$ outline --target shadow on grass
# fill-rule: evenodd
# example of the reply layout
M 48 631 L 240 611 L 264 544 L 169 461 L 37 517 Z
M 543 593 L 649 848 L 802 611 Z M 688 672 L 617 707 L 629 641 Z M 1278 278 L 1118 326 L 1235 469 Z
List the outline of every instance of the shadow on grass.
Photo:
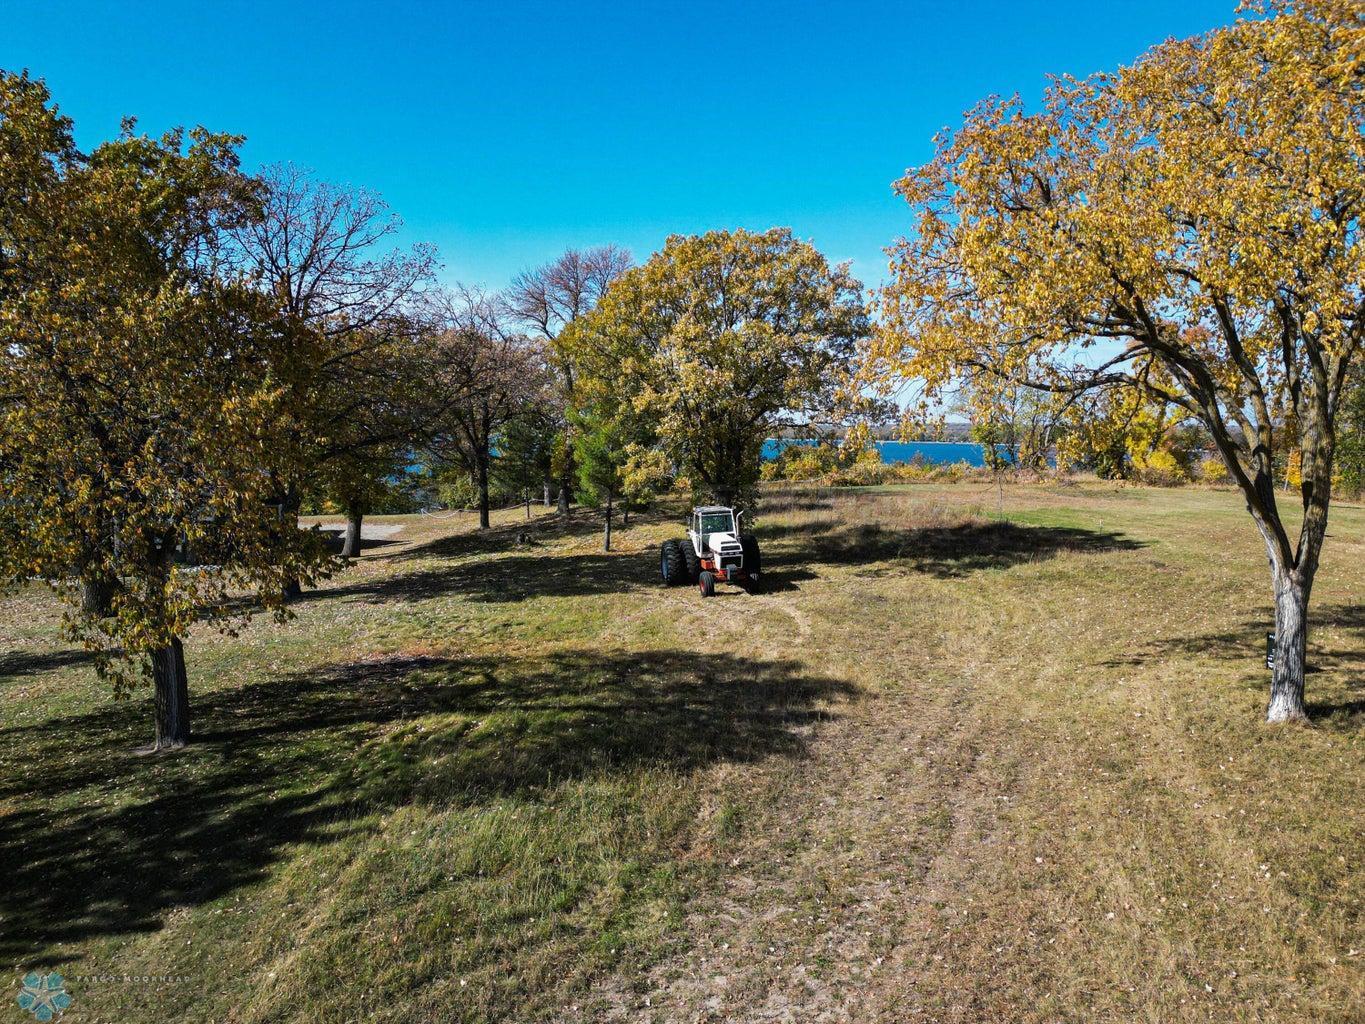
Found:
M 1365 623 L 1365 607 L 1357 605 L 1334 605 L 1309 607 L 1308 616 L 1309 629 L 1306 672 L 1306 704 L 1310 719 L 1352 730 L 1365 726 Z M 1248 684 L 1269 690 L 1268 673 L 1264 663 L 1266 634 L 1274 630 L 1273 611 L 1267 602 L 1264 618 L 1248 619 L 1228 631 L 1155 639 L 1136 654 L 1104 663 L 1108 667 L 1134 665 L 1169 657 L 1187 658 L 1208 657 L 1245 666 Z M 1313 699 L 1315 689 L 1321 689 L 1323 676 L 1337 676 L 1342 683 L 1341 693 L 1327 699 Z M 1338 634 L 1330 645 L 1320 642 L 1324 629 Z
M 827 489 L 774 487 L 762 495 L 759 510 L 763 518 L 797 512 L 825 511 L 834 508 L 835 504 L 832 491 Z
M 336 555 L 341 554 L 345 539 L 345 528 L 324 527 L 318 528 L 327 552 Z M 370 538 L 361 537 L 359 549 L 363 552 L 401 544 L 402 540 Z
M 602 514 L 590 509 L 575 506 L 567 518 L 556 515 L 539 515 L 529 520 L 516 519 L 493 526 L 486 530 L 470 529 L 411 546 L 384 557 L 397 562 L 431 559 L 460 558 L 477 554 L 500 553 L 518 550 L 518 538 L 524 534 L 529 536 L 532 546 L 562 539 L 583 539 L 600 535 L 603 530 Z M 619 514 L 614 519 L 614 530 L 619 532 L 639 526 L 682 520 L 675 509 L 662 508 L 632 513 L 628 527 L 622 523 Z
M 28 675 L 32 675 L 93 661 L 93 656 L 85 650 L 66 648 L 40 652 L 26 651 L 13 651 L 0 654 L 0 680 L 11 679 Z
M 505 603 L 543 596 L 585 596 L 615 593 L 659 585 L 654 555 L 646 559 L 637 554 L 551 555 L 529 553 L 501 555 L 495 558 L 429 568 L 306 592 L 298 601 L 328 600 L 333 598 L 354 599 L 373 604 L 421 601 L 456 594 L 474 602 Z
M 1117 533 L 1068 527 L 1022 525 L 1009 522 L 970 522 L 961 524 L 894 529 L 872 523 L 837 527 L 833 521 L 819 520 L 806 529 L 783 530 L 786 535 L 798 542 L 793 560 L 836 565 L 867 565 L 886 562 L 889 568 L 901 567 L 943 578 L 960 578 L 979 571 L 1002 568 L 1067 553 L 1095 553 L 1136 550 L 1148 545 Z
M 149 729 L 147 702 L 115 704 L 98 711 L 0 731 L 0 744 L 22 752 L 22 770 L 0 782 L 0 865 L 5 881 L 0 897 L 0 953 L 8 964 L 39 965 L 61 954 L 55 944 L 155 929 L 167 909 L 214 900 L 258 879 L 293 844 L 331 842 L 374 826 L 368 815 L 415 802 L 437 809 L 470 806 L 509 794 L 528 800 L 566 780 L 657 767 L 685 771 L 716 762 L 803 756 L 803 728 L 831 714 L 826 702 L 852 696 L 848 684 L 806 674 L 793 662 L 767 662 L 723 655 L 700 660 L 687 650 L 625 655 L 579 650 L 536 659 L 396 657 L 209 693 L 195 700 L 196 740 L 177 756 L 143 759 L 128 753 Z
M 761 543 L 795 541 L 765 553 L 764 592 L 799 590 L 798 583 L 816 577 L 808 566 L 888 563 L 880 572 L 902 567 L 949 579 L 1069 552 L 1090 553 L 1137 549 L 1146 545 L 1119 534 L 1074 528 L 1030 526 L 992 522 L 895 530 L 876 525 L 838 526 L 838 520 L 820 520 L 801 526 L 779 524 L 759 530 Z M 652 550 L 644 554 L 499 553 L 496 557 L 422 569 L 308 592 L 299 600 L 358 599 L 368 603 L 423 601 L 455 594 L 476 602 L 503 603 L 544 596 L 570 597 L 611 594 L 659 587 L 657 556 Z M 472 540 L 465 534 L 444 538 L 394 557 L 403 558 L 420 551 L 429 558 L 472 554 L 471 543 L 488 544 L 490 552 L 501 548 L 496 534 L 508 533 L 507 527 Z

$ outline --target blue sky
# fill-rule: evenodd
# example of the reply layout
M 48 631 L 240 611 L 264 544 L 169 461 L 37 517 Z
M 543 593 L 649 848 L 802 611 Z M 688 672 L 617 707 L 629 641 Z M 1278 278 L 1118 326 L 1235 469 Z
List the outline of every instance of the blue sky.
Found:
M 1161 39 L 1198 32 L 1232 20 L 1236 0 L 1175 0 L 919 3 L 805 2 L 449 3 L 57 2 L 53 0 L 0 0 L 0 66 L 44 76 L 87 147 L 115 133 L 122 115 L 135 114 L 146 131 L 196 124 L 245 135 L 248 166 L 284 159 L 380 192 L 405 220 L 404 238 L 437 243 L 447 279 L 500 287 L 518 270 L 544 262 L 567 247 L 617 241 L 643 259 L 672 232 L 788 225 L 835 260 L 850 259 L 868 285 L 884 278 L 883 247 L 908 227 L 908 212 L 889 187 L 905 168 L 928 158 L 933 132 L 958 122 L 964 109 L 991 93 L 1037 97 L 1048 73 L 1085 74 L 1127 62 Z

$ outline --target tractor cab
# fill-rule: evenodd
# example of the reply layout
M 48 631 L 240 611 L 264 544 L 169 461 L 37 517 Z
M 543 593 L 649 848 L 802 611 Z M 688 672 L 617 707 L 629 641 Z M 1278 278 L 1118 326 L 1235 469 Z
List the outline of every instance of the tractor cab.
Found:
M 694 542 L 699 552 L 709 550 L 708 539 L 717 534 L 727 535 L 732 541 L 738 537 L 736 518 L 732 508 L 712 506 L 693 509 L 689 531 L 695 538 Z

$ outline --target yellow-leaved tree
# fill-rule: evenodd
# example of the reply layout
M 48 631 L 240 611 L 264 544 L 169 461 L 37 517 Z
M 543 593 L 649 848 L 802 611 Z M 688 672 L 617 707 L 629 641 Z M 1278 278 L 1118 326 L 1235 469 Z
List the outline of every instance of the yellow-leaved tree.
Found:
M 798 424 L 831 417 L 858 343 L 868 333 L 869 319 L 860 284 L 841 266 L 832 266 L 811 244 L 794 238 L 789 228 L 764 231 L 715 231 L 697 236 L 673 236 L 646 263 L 621 273 L 592 311 L 574 320 L 556 339 L 556 345 L 578 369 L 574 400 L 595 403 L 601 394 L 617 396 L 653 425 L 662 447 L 683 475 L 708 497 L 726 504 L 747 501 L 758 478 L 762 442 L 781 423 Z
M 258 189 L 238 170 L 237 138 L 197 130 L 151 138 L 136 134 L 130 121 L 119 138 L 83 155 L 74 147 L 71 122 L 56 111 L 42 82 L 0 72 L 0 464 L 6 495 L 0 506 L 0 573 L 11 584 L 42 576 L 71 601 L 66 623 L 122 694 L 148 674 L 155 685 L 155 749 L 184 745 L 191 732 L 182 638 L 206 614 L 230 628 L 242 603 L 226 600 L 246 590 L 277 606 L 283 578 L 313 578 L 329 564 L 324 550 L 270 505 L 274 477 L 293 472 L 301 452 L 283 414 L 292 376 L 315 358 L 307 336 L 295 337 L 254 283 L 220 273 L 226 234 L 259 214 Z M 82 584 L 104 591 L 103 600 L 82 604 Z
M 986 101 L 956 131 L 940 137 L 935 157 L 896 184 L 917 215 L 916 233 L 892 248 L 894 279 L 886 294 L 886 326 L 867 362 L 872 376 L 923 378 L 931 390 L 975 370 L 1059 392 L 1108 387 L 1133 387 L 1202 422 L 1240 490 L 1269 554 L 1278 644 L 1266 716 L 1272 721 L 1303 719 L 1307 608 L 1328 519 L 1338 403 L 1365 333 L 1364 258 L 1360 220 L 1365 196 L 1365 11 L 1357 0 L 1306 0 L 1251 5 L 1234 24 L 1197 37 L 1166 42 L 1116 73 L 1055 81 L 1037 112 L 1026 112 L 1018 99 Z M 1293 536 L 1276 503 L 1274 460 L 1296 446 L 1301 454 L 1301 526 Z

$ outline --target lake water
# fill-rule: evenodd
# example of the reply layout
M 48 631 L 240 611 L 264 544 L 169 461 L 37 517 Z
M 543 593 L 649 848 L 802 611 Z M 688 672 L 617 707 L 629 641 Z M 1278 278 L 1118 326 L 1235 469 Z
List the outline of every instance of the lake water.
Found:
M 984 445 L 969 442 L 893 441 L 875 441 L 875 445 L 883 461 L 889 464 L 912 462 L 917 456 L 924 462 L 930 464 L 943 464 L 966 463 L 971 466 L 980 467 L 985 465 Z M 819 442 L 812 439 L 783 439 L 769 438 L 763 443 L 762 458 L 766 461 L 776 458 L 783 449 L 792 445 L 814 446 Z

